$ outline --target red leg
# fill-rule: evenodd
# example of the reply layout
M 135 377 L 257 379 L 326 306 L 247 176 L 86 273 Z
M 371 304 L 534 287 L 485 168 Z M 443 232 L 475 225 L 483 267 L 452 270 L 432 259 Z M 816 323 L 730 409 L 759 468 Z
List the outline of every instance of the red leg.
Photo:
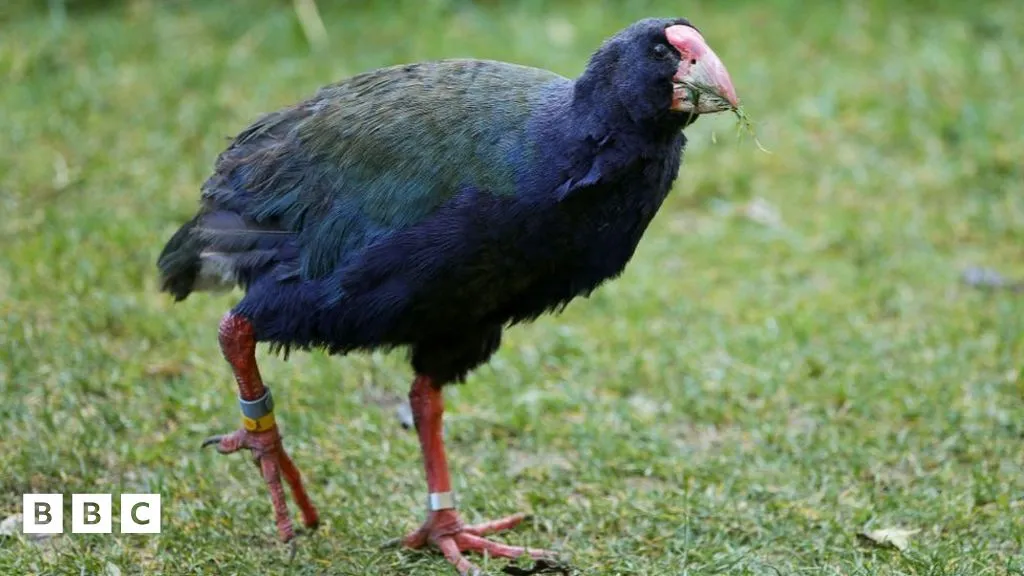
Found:
M 554 554 L 545 550 L 508 546 L 487 540 L 482 536 L 514 528 L 526 518 L 522 513 L 491 522 L 470 526 L 464 525 L 454 507 L 446 507 L 442 497 L 440 503 L 428 512 L 427 520 L 419 529 L 402 539 L 402 544 L 411 548 L 422 548 L 429 544 L 437 547 L 452 564 L 463 574 L 475 573 L 476 567 L 463 557 L 463 552 L 475 552 L 495 557 L 516 558 L 526 555 L 536 558 L 550 558 Z M 441 391 L 428 376 L 416 376 L 410 392 L 410 402 L 423 456 L 428 492 L 433 495 L 450 493 L 451 487 L 443 440 L 443 396 Z
M 251 450 L 269 490 L 279 536 L 285 542 L 294 539 L 294 532 L 281 481 L 282 475 L 290 487 L 295 501 L 300 509 L 304 525 L 314 529 L 319 523 L 318 512 L 311 502 L 305 490 L 298 470 L 283 447 L 280 434 L 271 413 L 269 418 L 264 418 L 230 434 L 211 437 L 203 442 L 203 446 L 214 445 L 220 453 L 226 454 L 245 449 Z M 228 313 L 220 323 L 219 340 L 225 358 L 232 367 L 241 399 L 249 402 L 261 399 L 267 391 L 261 379 L 255 356 L 255 340 L 251 323 L 242 316 Z

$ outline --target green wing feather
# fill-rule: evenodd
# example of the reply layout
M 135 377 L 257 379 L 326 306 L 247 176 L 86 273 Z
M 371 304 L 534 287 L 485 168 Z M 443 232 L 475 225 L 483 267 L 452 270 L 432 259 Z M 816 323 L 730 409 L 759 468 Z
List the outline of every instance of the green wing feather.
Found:
M 314 97 L 298 105 L 265 116 L 243 131 L 218 160 L 215 173 L 204 187 L 205 211 L 226 211 L 238 214 L 253 233 L 252 242 L 238 242 L 238 229 L 232 231 L 234 251 L 254 250 L 259 243 L 273 243 L 266 231 L 291 232 L 298 249 L 299 274 L 307 278 L 324 277 L 348 254 L 390 233 L 421 221 L 459 191 L 471 186 L 491 194 L 515 194 L 517 170 L 522 170 L 531 148 L 524 129 L 545 84 L 570 82 L 548 71 L 492 61 L 450 60 L 379 69 L 321 89 Z M 216 251 L 219 231 L 216 226 L 199 226 Z

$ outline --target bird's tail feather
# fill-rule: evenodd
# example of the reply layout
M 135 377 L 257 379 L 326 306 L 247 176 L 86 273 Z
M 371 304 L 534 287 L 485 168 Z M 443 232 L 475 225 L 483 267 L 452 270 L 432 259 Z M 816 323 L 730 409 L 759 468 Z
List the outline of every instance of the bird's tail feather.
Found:
M 291 243 L 294 239 L 293 233 L 256 224 L 233 212 L 220 210 L 201 213 L 180 228 L 167 243 L 157 263 L 161 273 L 162 290 L 170 293 L 180 302 L 193 291 L 210 291 L 227 290 L 240 285 L 245 286 L 256 276 L 271 269 L 275 270 L 277 276 L 284 277 L 292 273 L 293 261 L 297 253 Z
M 161 280 L 161 290 L 172 294 L 177 302 L 186 298 L 193 290 L 201 268 L 201 260 L 200 255 L 203 249 L 202 240 L 194 235 L 194 231 L 202 215 L 198 215 L 178 229 L 166 244 L 157 261 Z

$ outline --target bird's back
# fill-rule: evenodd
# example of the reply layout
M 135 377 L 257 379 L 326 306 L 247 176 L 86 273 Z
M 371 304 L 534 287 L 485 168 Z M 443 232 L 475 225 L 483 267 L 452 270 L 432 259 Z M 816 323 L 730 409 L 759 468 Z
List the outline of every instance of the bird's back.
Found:
M 247 287 L 255 278 L 269 273 L 279 278 L 320 279 L 375 242 L 422 221 L 462 189 L 475 188 L 496 195 L 513 195 L 530 150 L 524 128 L 546 94 L 568 89 L 571 82 L 549 71 L 500 62 L 479 60 L 448 60 L 383 68 L 326 87 L 302 103 L 263 116 L 238 135 L 217 160 L 214 173 L 203 186 L 203 204 L 198 215 L 170 241 L 159 261 L 165 288 L 181 299 L 194 289 L 228 287 L 237 282 Z
M 568 114 L 574 83 L 550 72 L 498 62 L 462 60 L 394 67 L 365 74 L 325 88 L 308 101 L 263 117 L 238 136 L 217 161 L 215 173 L 204 186 L 202 211 L 170 241 L 161 259 L 165 288 L 181 297 L 197 287 L 241 284 L 248 292 L 235 310 L 251 320 L 259 338 L 287 347 L 323 347 L 336 352 L 383 346 L 411 345 L 448 369 L 432 365 L 432 371 L 457 374 L 478 361 L 476 343 L 496 343 L 504 324 L 531 319 L 588 291 L 622 271 L 676 175 L 683 138 L 677 130 L 649 142 L 593 116 L 586 105 L 578 118 Z

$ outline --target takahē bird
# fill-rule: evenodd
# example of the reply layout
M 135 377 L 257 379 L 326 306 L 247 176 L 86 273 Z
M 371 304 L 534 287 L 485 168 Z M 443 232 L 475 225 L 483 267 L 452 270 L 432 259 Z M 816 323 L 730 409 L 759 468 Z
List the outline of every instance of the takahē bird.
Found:
M 281 444 L 269 389 L 262 382 L 255 358 L 256 342 L 269 342 L 272 350 L 321 348 L 333 353 L 408 346 L 415 375 L 409 396 L 426 472 L 428 513 L 425 523 L 401 541 L 410 548 L 434 545 L 463 573 L 474 569 L 461 553 L 471 551 L 504 557 L 547 556 L 549 552 L 502 545 L 483 536 L 515 527 L 522 515 L 473 526 L 462 523 L 454 504 L 442 435 L 442 386 L 460 381 L 498 349 L 503 329 L 561 307 L 621 273 L 677 176 L 686 139 L 681 130 L 700 116 L 739 106 L 728 72 L 701 35 L 686 19 L 645 19 L 607 39 L 575 81 L 544 70 L 493 61 L 450 60 L 391 67 L 368 72 L 324 88 L 309 100 L 264 116 L 237 136 L 217 160 L 214 174 L 204 183 L 200 211 L 171 238 L 158 260 L 163 289 L 181 301 L 193 291 L 242 286 L 246 295 L 219 323 L 219 343 L 238 384 L 244 428 L 206 440 L 223 454 L 249 448 L 257 457 L 272 500 L 279 536 L 287 542 L 295 536 L 280 478 L 288 483 L 306 526 L 316 527 L 319 515 L 305 491 L 298 470 Z

